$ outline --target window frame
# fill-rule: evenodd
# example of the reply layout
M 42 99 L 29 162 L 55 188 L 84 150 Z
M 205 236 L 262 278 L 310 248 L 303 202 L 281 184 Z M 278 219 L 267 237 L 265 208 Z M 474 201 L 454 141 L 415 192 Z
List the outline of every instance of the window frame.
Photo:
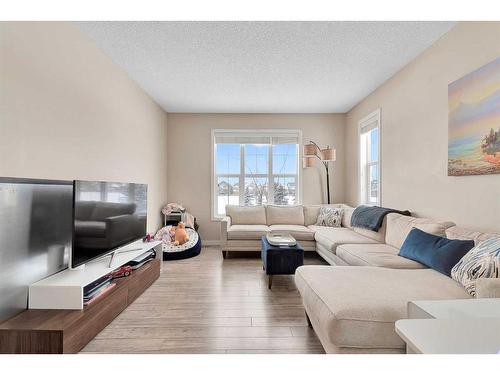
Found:
M 381 125 L 381 109 L 379 108 L 363 118 L 358 122 L 358 200 L 359 204 L 373 206 L 377 205 L 382 206 L 382 185 L 381 181 L 382 173 L 382 155 L 381 142 L 382 138 Z M 377 142 L 378 150 L 378 161 L 369 161 L 367 156 L 365 160 L 361 160 L 362 135 L 367 133 L 362 130 L 370 126 L 375 122 L 376 126 L 368 132 L 376 128 L 378 129 L 378 138 Z M 370 167 L 375 165 L 378 166 L 377 202 L 374 203 L 369 201 L 368 195 L 370 190 L 369 185 L 370 180 L 369 175 Z M 364 155 L 369 155 L 368 145 Z
M 268 178 L 268 197 L 272 198 L 267 204 L 273 204 L 274 194 L 274 177 L 294 177 L 296 180 L 295 205 L 301 204 L 302 200 L 302 172 L 300 166 L 300 162 L 302 159 L 302 130 L 298 129 L 211 129 L 211 196 L 210 200 L 212 221 L 219 221 L 226 215 L 219 215 L 217 211 L 217 201 L 216 196 L 219 177 L 234 178 L 239 178 L 239 198 L 240 206 L 244 199 L 244 193 L 245 179 L 249 176 L 257 178 Z M 269 144 L 268 151 L 268 169 L 267 174 L 247 174 L 245 170 L 245 166 L 244 145 L 240 144 L 240 174 L 216 174 L 216 136 L 225 134 L 234 133 L 271 137 L 283 135 L 284 136 L 292 134 L 297 136 L 298 140 L 297 149 L 297 157 L 296 174 L 277 174 L 273 173 L 273 150 L 272 143 Z

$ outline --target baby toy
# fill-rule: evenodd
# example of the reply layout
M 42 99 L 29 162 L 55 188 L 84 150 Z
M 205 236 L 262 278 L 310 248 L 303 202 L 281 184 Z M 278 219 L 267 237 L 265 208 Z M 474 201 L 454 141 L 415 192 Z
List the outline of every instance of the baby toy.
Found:
M 155 238 L 157 240 L 163 241 L 165 243 L 170 243 L 174 241 L 175 234 L 175 230 L 173 226 L 169 225 L 162 228 L 156 233 Z
M 176 245 L 181 245 L 189 241 L 189 236 L 186 231 L 185 229 L 185 225 L 183 222 L 179 222 L 177 226 L 175 228 L 174 226 L 175 232 L 174 240 L 173 244 Z

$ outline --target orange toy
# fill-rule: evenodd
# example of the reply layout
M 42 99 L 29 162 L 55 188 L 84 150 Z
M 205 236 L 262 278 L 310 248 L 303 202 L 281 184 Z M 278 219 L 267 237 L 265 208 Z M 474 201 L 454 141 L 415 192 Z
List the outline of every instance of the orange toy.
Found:
M 173 245 L 181 245 L 189 241 L 189 236 L 186 231 L 185 228 L 185 224 L 182 222 L 177 223 L 179 224 L 175 227 L 175 233 Z

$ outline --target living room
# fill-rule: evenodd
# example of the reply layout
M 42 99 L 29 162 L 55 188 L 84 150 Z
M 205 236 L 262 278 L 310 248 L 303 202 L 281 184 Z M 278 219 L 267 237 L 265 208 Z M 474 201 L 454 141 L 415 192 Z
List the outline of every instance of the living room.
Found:
M 442 12 L 428 20 L 403 13 L 389 17 L 365 17 L 303 16 L 260 15 L 180 17 L 158 21 L 154 14 L 104 18 L 90 13 L 18 17 L 0 22 L 0 257 L 7 271 L 0 278 L 0 352 L 11 354 L 81 353 L 96 359 L 97 354 L 175 354 L 213 354 L 215 361 L 225 361 L 217 354 L 233 354 L 243 364 L 253 360 L 238 354 L 265 354 L 278 370 L 287 357 L 276 354 L 457 354 L 492 354 L 500 351 L 500 220 L 500 109 L 500 21 L 492 21 L 492 12 L 471 19 L 463 14 Z

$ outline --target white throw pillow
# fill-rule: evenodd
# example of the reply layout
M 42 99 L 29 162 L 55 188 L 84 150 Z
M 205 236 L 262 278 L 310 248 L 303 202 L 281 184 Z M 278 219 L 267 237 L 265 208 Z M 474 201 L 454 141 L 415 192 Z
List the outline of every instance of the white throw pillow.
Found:
M 468 293 L 475 297 L 476 293 L 476 283 L 479 278 L 496 278 L 500 277 L 500 236 L 496 236 L 481 242 L 467 253 L 451 270 L 451 277 L 456 281 L 462 284 Z
M 319 212 L 317 221 L 315 225 L 321 226 L 336 227 L 341 227 L 341 222 L 342 218 L 343 210 L 342 208 L 328 207 L 321 207 Z

